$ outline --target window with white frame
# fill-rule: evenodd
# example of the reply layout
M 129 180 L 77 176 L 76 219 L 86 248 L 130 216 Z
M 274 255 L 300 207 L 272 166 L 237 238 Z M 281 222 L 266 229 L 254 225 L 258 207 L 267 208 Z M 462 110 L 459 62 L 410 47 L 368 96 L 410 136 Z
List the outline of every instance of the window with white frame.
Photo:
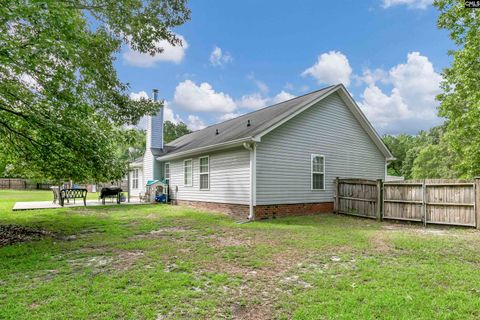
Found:
M 188 160 L 184 160 L 184 186 L 192 186 L 193 184 L 193 175 L 192 160 L 190 159 Z
M 209 157 L 207 156 L 205 157 L 201 157 L 199 160 L 200 164 L 199 169 L 200 174 L 199 178 L 200 186 L 200 190 L 208 190 L 209 188 Z
M 311 157 L 311 186 L 312 190 L 324 190 L 325 188 L 325 160 L 324 156 L 320 155 L 312 154 Z
M 169 184 L 170 176 L 170 163 L 165 163 L 164 166 L 164 179 L 167 184 Z
M 139 171 L 138 169 L 134 169 L 132 175 L 132 188 L 134 189 L 138 189 L 139 183 Z

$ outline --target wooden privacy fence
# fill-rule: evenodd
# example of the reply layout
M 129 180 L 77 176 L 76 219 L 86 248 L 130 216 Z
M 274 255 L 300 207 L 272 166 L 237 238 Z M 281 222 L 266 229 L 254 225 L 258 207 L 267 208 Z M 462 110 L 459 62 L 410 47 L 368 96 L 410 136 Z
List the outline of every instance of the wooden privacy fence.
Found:
M 336 178 L 335 211 L 339 213 L 378 219 L 389 219 L 421 222 L 425 224 L 438 224 L 468 226 L 480 228 L 480 179 L 470 180 L 456 180 L 434 179 L 400 181 L 392 182 L 384 182 L 376 180 L 342 179 Z
M 375 218 L 380 219 L 381 215 L 381 187 L 382 181 L 380 180 L 344 179 L 340 179 L 336 178 L 336 187 L 335 208 L 336 212 L 346 214 L 371 218 Z

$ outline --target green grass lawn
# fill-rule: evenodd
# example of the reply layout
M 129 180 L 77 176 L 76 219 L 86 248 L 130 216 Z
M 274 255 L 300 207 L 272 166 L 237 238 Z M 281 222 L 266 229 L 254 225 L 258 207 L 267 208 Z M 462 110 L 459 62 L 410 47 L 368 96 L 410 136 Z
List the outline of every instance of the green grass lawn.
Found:
M 140 205 L 58 209 L 11 212 L 14 201 L 49 200 L 51 194 L 43 192 L 0 191 L 0 224 L 14 224 L 45 229 L 54 233 L 53 237 L 0 247 L 0 319 L 272 319 L 478 319 L 480 315 L 480 233 L 471 229 L 436 229 L 385 223 L 330 214 L 306 217 L 286 218 L 238 225 L 226 216 L 177 206 L 159 205 Z

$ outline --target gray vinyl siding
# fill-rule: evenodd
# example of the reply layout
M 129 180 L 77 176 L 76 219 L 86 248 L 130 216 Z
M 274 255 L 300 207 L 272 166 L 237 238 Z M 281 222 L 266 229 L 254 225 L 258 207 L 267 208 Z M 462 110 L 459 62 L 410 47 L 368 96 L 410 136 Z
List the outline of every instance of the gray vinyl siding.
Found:
M 274 204 L 325 202 L 333 201 L 335 177 L 353 178 L 384 179 L 385 171 L 385 158 L 336 92 L 266 135 L 262 139 L 257 145 L 256 168 L 256 205 Z M 311 154 L 319 154 L 325 156 L 325 190 L 311 190 Z
M 226 203 L 245 204 L 249 204 L 250 176 L 250 155 L 249 151 L 242 147 L 213 153 L 201 154 L 193 157 L 189 157 L 178 160 L 170 160 L 170 178 L 171 176 L 170 184 L 172 192 L 172 198 L 183 200 L 214 202 Z M 209 156 L 210 174 L 210 186 L 209 190 L 200 190 L 199 185 L 199 158 L 204 156 Z M 193 186 L 184 186 L 183 164 L 186 159 L 193 159 Z M 178 185 L 178 193 L 174 193 Z

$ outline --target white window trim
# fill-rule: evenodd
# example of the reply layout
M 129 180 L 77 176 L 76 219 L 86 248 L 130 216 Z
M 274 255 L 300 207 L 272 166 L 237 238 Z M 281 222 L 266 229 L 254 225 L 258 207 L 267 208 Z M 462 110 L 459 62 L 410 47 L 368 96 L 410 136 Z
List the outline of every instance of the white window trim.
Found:
M 168 185 L 170 182 L 171 171 L 170 168 L 171 170 L 170 163 L 170 162 L 165 162 L 164 165 L 164 180 L 167 181 Z M 166 168 L 167 164 L 169 168 L 169 177 L 167 180 L 166 175 Z M 193 168 L 192 169 L 193 171 Z M 193 175 L 193 172 L 192 173 Z
M 139 169 L 133 169 L 132 176 L 132 188 L 133 190 L 137 190 L 139 187 Z
M 325 160 L 325 156 L 320 154 L 311 154 L 310 163 L 311 175 L 310 173 L 311 181 L 311 190 L 314 191 L 325 191 L 326 181 L 326 170 L 325 166 L 326 162 Z M 313 186 L 313 175 L 314 173 L 319 174 L 323 174 L 323 188 L 321 189 L 314 189 Z M 321 157 L 323 160 L 323 172 L 314 172 L 313 169 L 313 161 L 314 157 Z
M 199 186 L 199 190 L 203 191 L 207 191 L 210 190 L 210 159 L 208 155 L 206 156 L 199 157 Z M 203 159 L 206 158 L 208 159 L 208 171 L 203 173 L 200 171 L 201 169 L 201 159 Z M 201 188 L 201 181 L 200 176 L 203 175 L 207 175 L 208 177 L 208 188 Z
M 185 159 L 183 162 L 183 185 L 186 187 L 192 187 L 193 185 L 193 160 L 191 159 Z M 185 163 L 188 161 L 190 161 L 191 165 L 190 164 L 191 172 L 191 183 L 189 184 L 185 184 Z

